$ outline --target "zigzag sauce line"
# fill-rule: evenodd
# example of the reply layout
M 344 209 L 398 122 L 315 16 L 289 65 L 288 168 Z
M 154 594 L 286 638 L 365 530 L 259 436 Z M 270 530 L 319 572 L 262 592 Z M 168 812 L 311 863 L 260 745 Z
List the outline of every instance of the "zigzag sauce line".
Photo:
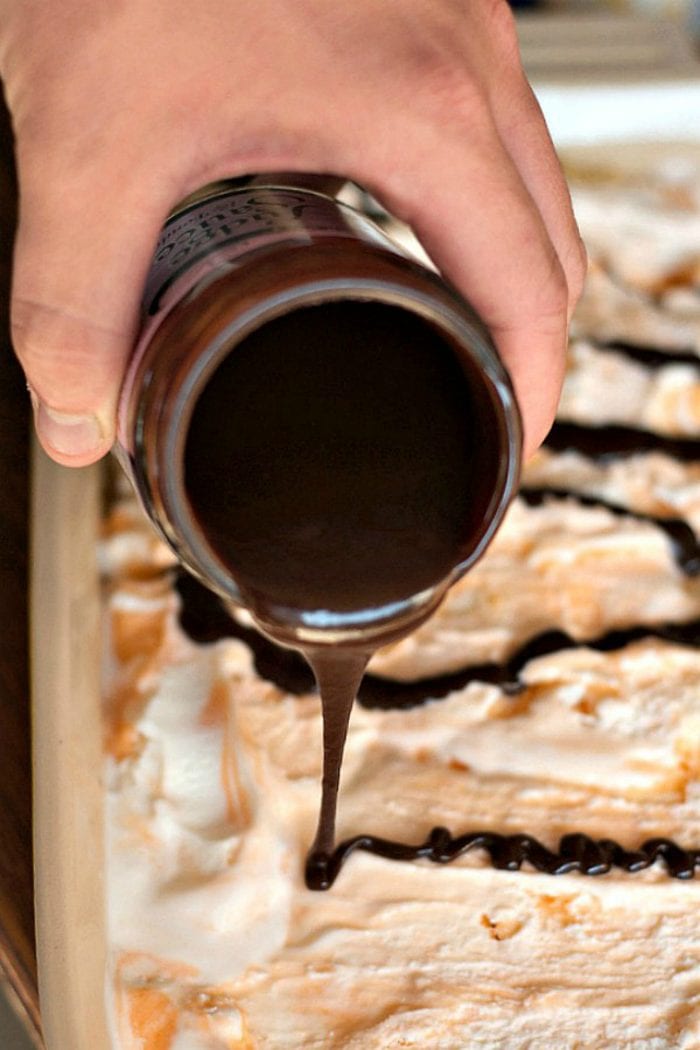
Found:
M 589 876 L 607 874 L 614 866 L 632 874 L 645 869 L 659 860 L 663 862 L 669 875 L 678 879 L 693 879 L 695 867 L 700 867 L 700 849 L 685 850 L 671 839 L 659 838 L 647 840 L 637 851 L 629 851 L 613 840 L 594 840 L 585 834 L 573 833 L 561 837 L 558 852 L 552 852 L 534 837 L 524 834 L 508 836 L 486 831 L 473 831 L 454 838 L 445 827 L 435 827 L 423 844 L 413 846 L 370 835 L 360 835 L 340 843 L 331 854 L 310 853 L 307 859 L 305 876 L 308 889 L 323 890 L 330 888 L 350 854 L 360 850 L 395 861 L 411 861 L 426 859 L 438 864 L 445 864 L 472 850 L 487 851 L 494 868 L 517 872 L 525 862 L 547 875 L 560 875 L 576 871 Z

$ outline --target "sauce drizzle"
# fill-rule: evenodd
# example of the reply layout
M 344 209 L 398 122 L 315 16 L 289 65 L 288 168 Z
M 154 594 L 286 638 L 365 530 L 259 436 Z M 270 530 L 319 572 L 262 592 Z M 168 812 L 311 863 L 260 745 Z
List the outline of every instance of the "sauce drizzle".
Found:
M 685 350 L 670 349 L 666 350 L 646 344 L 636 344 L 621 340 L 613 340 L 593 344 L 598 349 L 619 354 L 652 370 L 672 366 L 689 366 L 696 369 L 700 369 L 700 357 L 690 346 Z
M 504 835 L 487 831 L 474 831 L 455 837 L 444 827 L 435 827 L 424 842 L 415 846 L 368 835 L 360 835 L 340 843 L 332 853 L 312 852 L 308 855 L 305 873 L 307 888 L 314 890 L 326 890 L 332 886 L 342 867 L 352 853 L 359 850 L 396 861 L 411 861 L 426 859 L 437 864 L 446 864 L 473 850 L 487 851 L 493 868 L 517 872 L 525 862 L 545 874 L 559 875 L 577 872 L 589 876 L 604 875 L 616 866 L 627 873 L 635 873 L 650 867 L 659 860 L 663 862 L 669 875 L 677 879 L 692 880 L 696 866 L 700 868 L 700 849 L 685 850 L 672 840 L 665 838 L 648 839 L 638 850 L 629 851 L 613 840 L 595 840 L 582 833 L 565 834 L 560 840 L 558 851 L 553 852 L 535 838 L 526 834 Z
M 651 838 L 633 851 L 610 839 L 595 840 L 582 833 L 565 834 L 554 852 L 530 834 L 503 835 L 492 831 L 470 831 L 455 837 L 445 827 L 435 827 L 425 841 L 415 846 L 367 834 L 358 835 L 332 847 L 331 803 L 327 802 L 316 840 L 307 857 L 304 877 L 310 890 L 330 889 L 348 858 L 358 850 L 396 861 L 426 860 L 443 865 L 473 850 L 486 851 L 494 868 L 517 872 L 525 863 L 544 874 L 557 875 L 577 872 L 590 876 L 606 874 L 614 867 L 633 874 L 661 861 L 670 877 L 689 880 L 700 865 L 700 849 L 685 849 L 668 838 Z M 358 701 L 369 708 L 406 708 L 443 697 L 475 680 L 499 685 L 506 694 L 517 695 L 524 687 L 519 674 L 529 660 L 564 649 L 585 646 L 608 652 L 650 636 L 697 648 L 700 644 L 700 619 L 686 623 L 639 626 L 610 632 L 596 639 L 574 640 L 563 631 L 550 631 L 532 638 L 504 663 L 468 667 L 458 672 L 412 683 L 394 682 L 366 673 L 359 691 Z M 174 572 L 181 603 L 181 626 L 194 641 L 210 642 L 223 637 L 238 637 L 251 648 L 257 672 L 285 691 L 299 696 L 314 691 L 314 679 L 308 664 L 299 653 L 276 646 L 259 633 L 234 621 L 219 599 L 181 569 Z M 574 450 L 593 460 L 603 461 L 657 451 L 684 462 L 700 461 L 700 440 L 676 439 L 621 426 L 590 427 L 571 423 L 555 423 L 544 444 L 554 451 Z M 644 514 L 593 496 L 559 488 L 525 487 L 519 494 L 528 506 L 537 506 L 549 499 L 571 499 L 584 506 L 600 506 L 617 515 L 652 523 L 668 536 L 678 566 L 687 576 L 700 576 L 700 543 L 686 521 Z M 653 367 L 674 360 L 648 348 L 636 348 L 634 356 Z M 632 353 L 629 348 L 613 344 L 608 349 Z M 335 785 L 327 785 L 327 800 L 333 796 Z M 341 726 L 334 748 L 345 733 Z
M 575 451 L 594 461 L 605 462 L 651 452 L 658 452 L 683 462 L 694 462 L 700 460 L 700 439 L 666 437 L 650 432 L 620 425 L 594 426 L 565 422 L 555 422 L 543 444 L 552 451 Z
M 700 619 L 684 623 L 669 623 L 615 630 L 593 639 L 576 640 L 563 631 L 548 631 L 535 636 L 519 649 L 505 662 L 469 666 L 460 671 L 411 682 L 398 682 L 368 673 L 364 677 L 358 693 L 358 702 L 367 708 L 408 709 L 431 700 L 438 700 L 474 682 L 498 684 L 506 694 L 516 695 L 524 688 L 519 674 L 529 661 L 564 649 L 586 647 L 605 652 L 614 651 L 647 637 L 654 637 L 680 645 L 700 648 Z M 239 638 L 251 649 L 257 673 L 285 692 L 299 696 L 315 691 L 314 677 L 307 663 L 296 651 L 276 646 L 254 629 L 245 627 L 232 618 L 219 599 L 183 570 L 177 570 L 176 587 L 181 600 L 180 624 L 183 630 L 195 642 L 206 643 L 227 637 Z
M 637 511 L 623 505 L 613 503 L 603 498 L 566 489 L 551 487 L 520 487 L 519 496 L 529 507 L 538 507 L 543 505 L 549 500 L 573 501 L 581 506 L 589 508 L 600 507 L 619 517 L 629 517 L 641 522 L 647 522 L 665 533 L 670 542 L 675 560 L 684 574 L 692 577 L 700 574 L 700 544 L 691 527 L 683 519 L 657 516 Z
M 311 848 L 304 871 L 307 885 L 312 890 L 330 889 L 351 853 L 362 851 L 396 861 L 428 860 L 443 865 L 472 850 L 486 851 L 495 869 L 517 871 L 526 863 L 545 874 L 558 875 L 577 871 L 590 876 L 605 874 L 615 867 L 632 874 L 661 861 L 672 878 L 693 879 L 695 868 L 700 866 L 700 849 L 684 849 L 672 840 L 664 838 L 649 839 L 637 850 L 630 851 L 611 839 L 595 840 L 578 832 L 563 836 L 555 853 L 529 834 L 506 836 L 491 831 L 471 831 L 456 837 L 442 827 L 435 828 L 423 843 L 412 845 L 365 834 L 345 840 L 333 849 Z M 609 652 L 650 636 L 693 647 L 700 647 L 700 619 L 683 624 L 667 624 L 610 632 L 597 640 L 578 642 L 559 630 L 540 635 L 521 648 L 507 663 L 467 668 L 463 671 L 413 683 L 398 683 L 365 674 L 358 700 L 365 706 L 379 708 L 408 708 L 465 687 L 471 681 L 495 682 L 512 695 L 524 688 L 518 673 L 533 658 L 566 648 L 586 646 Z M 181 568 L 176 570 L 176 587 L 181 599 L 181 626 L 194 641 L 209 642 L 225 637 L 238 637 L 251 647 L 258 674 L 294 696 L 309 693 L 314 689 L 313 677 L 307 662 L 296 651 L 279 648 L 256 631 L 239 625 L 227 612 L 220 600 Z

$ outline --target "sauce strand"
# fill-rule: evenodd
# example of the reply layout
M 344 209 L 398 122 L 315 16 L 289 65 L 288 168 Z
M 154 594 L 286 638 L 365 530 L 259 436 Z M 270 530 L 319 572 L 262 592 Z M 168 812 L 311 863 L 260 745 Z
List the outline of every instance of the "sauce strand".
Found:
M 494 867 L 515 872 L 526 862 L 542 873 L 554 875 L 578 871 L 586 875 L 603 875 L 615 867 L 633 874 L 661 861 L 672 878 L 691 879 L 700 863 L 700 849 L 687 850 L 667 838 L 650 839 L 634 852 L 609 839 L 596 841 L 581 833 L 564 835 L 555 853 L 527 833 L 507 836 L 493 832 L 473 831 L 454 838 L 446 828 L 436 828 L 421 845 L 403 844 L 367 834 L 345 840 L 331 851 L 312 848 L 307 858 L 305 874 L 307 886 L 313 890 L 330 889 L 347 859 L 358 850 L 396 861 L 428 860 L 443 865 L 472 850 L 486 850 Z M 474 681 L 496 682 L 507 692 L 516 694 L 522 687 L 518 673 L 531 659 L 567 648 L 586 646 L 609 652 L 649 636 L 696 648 L 700 646 L 700 619 L 684 624 L 666 624 L 655 627 L 637 627 L 611 632 L 594 641 L 577 642 L 560 630 L 540 635 L 521 648 L 507 663 L 468 668 L 464 671 L 414 683 L 397 683 L 366 674 L 360 692 L 360 702 L 370 707 L 405 708 L 442 697 Z M 176 585 L 181 601 L 181 626 L 194 641 L 209 642 L 225 637 L 238 637 L 251 647 L 258 674 L 283 690 L 299 696 L 314 691 L 314 681 L 309 666 L 299 654 L 274 645 L 259 633 L 236 623 L 217 597 L 183 570 L 176 570 Z
M 694 462 L 700 460 L 700 439 L 667 437 L 650 432 L 620 425 L 594 426 L 565 422 L 556 422 L 545 439 L 544 446 L 553 451 L 561 452 L 570 451 L 577 452 L 594 461 L 604 462 L 652 452 L 660 453 L 683 462 Z
M 505 662 L 470 666 L 460 671 L 411 682 L 397 682 L 366 673 L 360 687 L 358 701 L 367 708 L 408 709 L 431 700 L 438 700 L 475 682 L 497 684 L 508 694 L 516 695 L 523 687 L 519 674 L 530 660 L 566 649 L 586 647 L 605 652 L 618 650 L 636 641 L 651 637 L 690 647 L 700 647 L 700 619 L 683 623 L 668 623 L 614 630 L 594 639 L 576 640 L 563 631 L 548 631 L 535 636 L 519 649 Z M 297 652 L 276 646 L 257 631 L 238 624 L 229 614 L 219 599 L 183 570 L 177 570 L 176 586 L 181 600 L 180 622 L 183 630 L 194 642 L 207 643 L 227 637 L 237 637 L 251 649 L 257 674 L 283 691 L 298 696 L 312 693 L 315 688 L 314 678 L 308 664 Z
M 683 519 L 656 516 L 637 511 L 620 504 L 616 504 L 599 497 L 566 489 L 550 487 L 524 487 L 519 490 L 519 497 L 530 507 L 538 507 L 544 505 L 548 500 L 571 501 L 587 508 L 600 507 L 618 517 L 628 517 L 641 522 L 647 522 L 665 533 L 670 543 L 676 563 L 684 574 L 692 577 L 700 574 L 700 544 L 691 527 Z
M 651 370 L 672 366 L 682 366 L 700 369 L 700 357 L 690 346 L 685 350 L 664 350 L 647 344 L 635 344 L 621 340 L 613 340 L 600 343 L 593 343 L 597 350 L 607 351 L 621 355 Z
M 590 876 L 604 875 L 615 866 L 628 873 L 637 873 L 662 860 L 669 875 L 677 879 L 692 880 L 696 866 L 700 868 L 700 849 L 685 850 L 672 840 L 665 838 L 648 839 L 638 850 L 629 851 L 613 840 L 595 840 L 582 833 L 565 834 L 560 840 L 558 851 L 553 852 L 532 836 L 525 834 L 506 836 L 494 832 L 472 831 L 454 838 L 445 827 L 435 827 L 424 842 L 415 846 L 368 835 L 360 835 L 342 842 L 331 853 L 311 852 L 307 859 L 305 874 L 306 886 L 312 890 L 326 890 L 332 886 L 342 867 L 353 852 L 362 851 L 395 861 L 412 861 L 426 859 L 438 864 L 446 864 L 473 850 L 480 850 L 488 853 L 492 866 L 499 870 L 518 871 L 525 862 L 544 874 L 559 875 L 575 872 Z

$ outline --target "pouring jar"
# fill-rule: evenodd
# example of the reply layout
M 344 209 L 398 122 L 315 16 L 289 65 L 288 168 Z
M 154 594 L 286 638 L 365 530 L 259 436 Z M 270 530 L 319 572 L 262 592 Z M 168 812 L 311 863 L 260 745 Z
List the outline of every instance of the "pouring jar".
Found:
M 182 564 L 229 603 L 248 609 L 263 630 L 288 645 L 376 645 L 402 634 L 430 614 L 450 586 L 474 564 L 491 540 L 518 485 L 521 450 L 521 423 L 511 383 L 485 326 L 470 306 L 436 274 L 410 256 L 365 215 L 330 196 L 304 186 L 265 184 L 219 184 L 173 213 L 162 231 L 144 291 L 141 329 L 126 376 L 119 405 L 117 454 L 149 517 Z M 363 607 L 336 607 L 322 596 L 314 603 L 270 600 L 242 582 L 229 559 L 223 559 L 193 508 L 185 475 L 188 436 L 199 401 L 221 367 L 253 335 L 309 308 L 333 304 L 356 310 L 358 325 L 375 309 L 394 311 L 407 324 L 431 329 L 458 363 L 476 407 L 473 476 L 478 482 L 481 501 L 450 564 L 412 593 L 386 596 Z

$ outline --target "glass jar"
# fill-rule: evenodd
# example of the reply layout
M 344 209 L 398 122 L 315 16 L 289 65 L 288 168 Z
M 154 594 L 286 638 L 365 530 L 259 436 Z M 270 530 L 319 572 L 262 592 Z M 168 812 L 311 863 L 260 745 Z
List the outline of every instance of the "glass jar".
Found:
M 182 564 L 227 601 L 248 609 L 262 629 L 284 645 L 377 644 L 403 633 L 427 616 L 488 545 L 516 489 L 520 469 L 521 423 L 511 384 L 485 327 L 470 306 L 437 275 L 413 259 L 362 213 L 306 186 L 220 184 L 175 212 L 163 229 L 144 292 L 141 330 L 126 377 L 119 406 L 117 455 L 133 483 L 147 513 Z M 424 530 L 440 533 L 442 519 L 432 520 L 433 504 L 451 497 L 433 495 L 430 473 L 442 478 L 456 442 L 461 443 L 469 482 L 461 496 L 460 526 L 450 548 L 438 536 L 421 563 Z M 275 465 L 275 440 L 284 464 L 295 450 L 293 469 L 314 504 L 305 523 L 303 500 L 288 512 L 288 471 Z M 462 385 L 470 433 L 463 435 L 455 406 L 452 432 L 445 433 L 440 389 L 451 402 L 454 385 Z M 332 539 L 373 485 L 375 505 L 362 508 L 343 541 Z M 340 577 L 353 575 L 355 566 L 368 583 L 353 600 Z M 231 516 L 228 543 L 225 517 L 246 500 L 251 506 L 247 526 Z M 304 436 L 297 449 L 292 423 L 277 431 L 280 417 L 297 413 Z M 287 368 L 277 402 L 271 399 L 267 374 Z M 349 416 L 336 443 L 335 411 L 328 398 Z M 391 343 L 396 362 L 381 371 L 384 343 Z M 368 529 L 344 568 L 340 563 L 360 530 Z M 337 444 L 341 451 L 327 471 L 323 451 Z M 260 439 L 273 449 L 259 454 L 252 431 L 259 420 Z M 434 385 L 431 370 L 434 356 L 446 361 Z M 375 464 L 386 464 L 386 474 L 376 484 L 370 477 Z M 249 464 L 226 465 L 246 446 Z M 417 490 L 396 478 L 415 469 Z M 326 471 L 325 496 L 316 493 L 316 475 Z M 239 414 L 249 415 L 244 436 L 234 430 Z M 252 561 L 268 560 L 264 568 L 245 568 L 246 549 Z M 292 331 L 300 365 L 289 364 Z M 406 446 L 390 463 L 399 433 Z M 241 360 L 253 362 L 239 373 L 226 376 Z M 286 581 L 276 588 L 275 558 Z M 357 353 L 359 377 L 355 384 L 350 365 Z M 345 394 L 331 386 L 342 371 Z M 386 558 L 397 560 L 382 584 Z M 278 518 L 277 533 L 266 529 L 269 516 Z M 416 503 L 406 524 L 403 502 Z M 459 463 L 453 463 L 450 477 L 461 478 Z M 384 405 L 389 412 L 386 430 L 381 427 Z M 304 444 L 316 426 L 318 442 Z M 404 547 L 405 572 L 395 550 Z M 353 448 L 364 465 L 355 469 Z M 317 408 L 322 420 L 306 413 Z

